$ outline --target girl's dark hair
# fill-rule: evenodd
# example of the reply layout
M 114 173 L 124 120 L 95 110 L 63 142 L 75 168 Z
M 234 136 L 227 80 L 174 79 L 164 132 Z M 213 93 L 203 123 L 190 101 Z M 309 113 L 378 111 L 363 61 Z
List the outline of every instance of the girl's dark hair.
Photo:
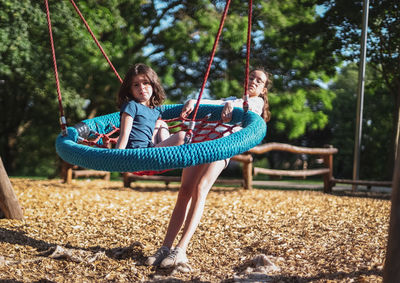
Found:
M 134 77 L 138 75 L 145 75 L 149 80 L 151 84 L 153 89 L 153 93 L 150 99 L 150 107 L 154 107 L 158 106 L 162 104 L 166 97 L 165 92 L 161 84 L 158 76 L 154 70 L 150 67 L 142 63 L 139 63 L 134 65 L 130 68 L 126 74 L 119 91 L 117 99 L 117 104 L 119 108 L 125 103 L 134 100 L 133 94 L 131 92 L 131 88 Z
M 264 101 L 264 106 L 263 111 L 261 117 L 265 120 L 263 121 L 268 122 L 271 118 L 271 113 L 269 109 L 268 92 L 269 89 L 272 85 L 272 74 L 267 71 L 262 67 L 257 67 L 253 69 L 249 72 L 251 73 L 255 71 L 260 71 L 264 73 L 266 75 L 267 79 L 264 86 L 264 91 L 259 95 Z

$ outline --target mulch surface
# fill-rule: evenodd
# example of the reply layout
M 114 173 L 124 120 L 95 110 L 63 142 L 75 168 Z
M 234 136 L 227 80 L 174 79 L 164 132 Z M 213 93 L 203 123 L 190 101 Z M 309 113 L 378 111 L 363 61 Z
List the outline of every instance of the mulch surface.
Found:
M 189 265 L 166 270 L 144 265 L 145 259 L 161 245 L 177 195 L 177 186 L 166 188 L 163 184 L 133 183 L 134 189 L 123 188 L 122 181 L 75 180 L 68 185 L 59 180 L 37 180 L 10 178 L 13 188 L 24 211 L 25 221 L 0 219 L 0 280 L 16 282 L 212 282 L 382 282 L 390 208 L 389 196 L 363 195 L 331 195 L 316 191 L 298 190 L 294 191 L 257 189 L 247 191 L 240 188 L 214 187 L 208 197 L 204 215 L 188 249 Z

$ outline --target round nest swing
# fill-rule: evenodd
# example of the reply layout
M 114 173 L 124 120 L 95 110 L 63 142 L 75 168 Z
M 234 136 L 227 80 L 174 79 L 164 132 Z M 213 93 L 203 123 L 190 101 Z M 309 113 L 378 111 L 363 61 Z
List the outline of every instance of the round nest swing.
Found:
M 116 149 L 92 147 L 79 143 L 80 136 L 77 128 L 68 127 L 68 136 L 59 135 L 56 141 L 56 148 L 57 152 L 62 159 L 70 163 L 86 168 L 98 170 L 125 172 L 131 172 L 147 170 L 160 170 L 180 168 L 226 159 L 246 151 L 259 144 L 266 134 L 266 125 L 263 119 L 258 115 L 250 111 L 246 112 L 239 108 L 234 108 L 232 123 L 241 123 L 242 129 L 227 136 L 211 140 L 177 146 L 130 149 Z M 83 121 L 92 133 L 106 134 L 119 127 L 119 112 L 110 114 Z M 208 122 L 219 121 L 220 113 L 223 106 L 207 105 L 200 105 L 198 115 L 199 119 L 208 115 L 206 114 L 212 113 L 211 117 L 208 118 Z M 183 105 L 166 105 L 162 117 L 164 119 L 170 119 L 179 116 Z
M 198 99 L 196 107 L 188 127 L 189 136 L 193 136 L 196 121 L 202 121 L 201 125 L 208 124 L 214 124 L 214 138 L 209 135 L 206 139 L 195 141 L 178 146 L 128 149 L 111 149 L 109 143 L 112 135 L 119 131 L 120 117 L 118 112 L 82 121 L 74 127 L 67 127 L 63 111 L 52 32 L 48 0 L 45 0 L 50 42 L 52 51 L 56 83 L 60 108 L 60 117 L 62 133 L 58 137 L 56 141 L 56 151 L 63 160 L 72 164 L 91 169 L 108 171 L 129 172 L 148 172 L 145 170 L 164 170 L 182 168 L 222 160 L 244 152 L 259 144 L 266 134 L 266 125 L 263 119 L 255 113 L 248 111 L 248 98 L 247 89 L 249 69 L 251 11 L 251 3 L 249 7 L 249 18 L 247 48 L 245 89 L 243 109 L 235 108 L 232 116 L 232 120 L 229 124 L 229 135 L 217 133 L 215 128 L 222 125 L 220 117 L 223 106 L 207 105 L 200 105 L 200 100 L 204 90 L 223 25 L 229 8 L 230 0 L 227 1 L 214 44 L 208 67 Z M 162 110 L 162 120 L 177 120 L 180 115 L 183 105 L 163 105 Z M 119 80 L 123 81 L 110 61 L 73 0 L 70 1 L 102 53 Z M 241 129 L 235 132 L 230 129 L 236 126 L 240 124 Z M 202 131 L 201 126 L 197 126 L 197 133 Z

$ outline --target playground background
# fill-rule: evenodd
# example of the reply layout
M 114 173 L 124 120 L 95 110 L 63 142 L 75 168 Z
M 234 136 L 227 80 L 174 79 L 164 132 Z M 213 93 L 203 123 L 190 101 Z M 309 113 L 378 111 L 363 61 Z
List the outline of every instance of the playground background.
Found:
M 281 142 L 317 148 L 329 143 L 340 150 L 334 159 L 334 177 L 347 179 L 352 177 L 358 70 L 362 9 L 362 1 L 321 1 L 309 0 L 296 2 L 288 1 L 254 1 L 251 64 L 265 66 L 273 73 L 274 85 L 269 95 L 272 116 L 264 142 Z M 58 177 L 60 165 L 53 143 L 59 132 L 59 112 L 43 3 L 39 1 L 21 1 L 0 0 L 1 15 L 0 82 L 0 154 L 9 176 L 27 176 Z M 123 74 L 134 62 L 143 62 L 152 66 L 160 75 L 168 96 L 168 103 L 179 103 L 197 95 L 225 1 L 151 1 L 147 2 L 120 0 L 107 2 L 93 1 L 79 1 L 78 5 L 119 72 Z M 400 71 L 398 67 L 399 25 L 398 4 L 392 0 L 371 3 L 368 36 L 367 65 L 360 168 L 360 178 L 391 181 L 395 148 L 398 138 Z M 84 119 L 116 111 L 115 97 L 119 84 L 68 1 L 50 1 L 50 6 L 64 107 L 68 125 L 73 125 Z M 247 10 L 246 4 L 233 0 L 207 87 L 207 95 L 214 98 L 241 96 L 244 71 Z M 295 156 L 293 160 L 288 160 L 278 152 L 259 157 L 259 167 L 282 168 L 296 166 L 296 161 L 312 163 L 303 156 Z
M 159 246 L 177 194 L 177 184 L 135 183 L 135 190 L 124 188 L 118 173 L 112 172 L 113 181 L 84 179 L 65 184 L 58 176 L 62 162 L 55 152 L 54 143 L 59 131 L 59 111 L 43 2 L 0 0 L 0 154 L 23 212 L 25 220 L 0 219 L 0 280 L 23 281 L 108 281 L 243 282 L 254 281 L 313 282 L 340 281 L 374 282 L 382 280 L 389 221 L 390 191 L 363 190 L 355 192 L 337 189 L 331 194 L 323 194 L 320 190 L 244 189 L 237 187 L 214 187 L 209 196 L 203 220 L 188 251 L 190 266 L 182 269 L 162 270 L 143 266 L 145 257 Z M 334 178 L 352 178 L 358 72 L 363 1 L 276 0 L 262 1 L 254 0 L 251 65 L 267 67 L 273 75 L 274 84 L 269 96 L 272 116 L 264 142 L 278 142 L 307 147 L 320 147 L 330 143 L 340 151 L 334 157 Z M 225 1 L 203 0 L 133 1 L 129 0 L 99 1 L 76 1 L 120 74 L 124 74 L 131 64 L 141 62 L 151 65 L 160 75 L 168 96 L 168 103 L 180 103 L 197 95 Z M 396 147 L 399 139 L 400 79 L 399 57 L 400 25 L 398 0 L 383 0 L 370 3 L 360 169 L 360 179 L 391 181 Z M 119 84 L 68 1 L 49 1 L 64 107 L 68 126 L 85 119 L 116 111 L 115 97 Z M 211 98 L 241 96 L 244 74 L 247 8 L 243 1 L 233 1 L 207 86 L 206 95 Z M 310 168 L 318 162 L 301 155 L 290 156 L 273 152 L 257 157 L 256 166 L 279 169 L 295 169 L 307 163 Z M 234 168 L 229 174 L 239 176 L 241 168 Z

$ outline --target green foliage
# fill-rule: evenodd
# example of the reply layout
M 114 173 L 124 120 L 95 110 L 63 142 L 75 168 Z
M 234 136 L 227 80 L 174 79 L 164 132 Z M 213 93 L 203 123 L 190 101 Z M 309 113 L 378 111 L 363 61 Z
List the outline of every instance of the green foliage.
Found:
M 181 102 L 198 94 L 214 42 L 225 1 L 194 0 L 144 1 L 114 0 L 110 1 L 86 0 L 77 2 L 79 8 L 114 65 L 122 77 L 131 64 L 141 62 L 151 65 L 159 74 L 167 92 L 170 103 Z M 1 108 L 0 153 L 10 173 L 55 175 L 57 159 L 53 144 L 59 131 L 58 118 L 58 104 L 50 51 L 46 19 L 42 2 L 0 0 L 1 27 L 0 32 L 0 102 Z M 311 32 L 318 19 L 313 1 L 272 0 L 268 1 L 254 0 L 251 66 L 266 66 L 274 75 L 274 87 L 269 96 L 273 118 L 269 124 L 268 140 L 281 141 L 298 138 L 307 133 L 323 129 L 328 121 L 327 113 L 332 107 L 333 93 L 318 86 L 315 81 L 328 81 L 335 71 L 335 65 L 339 63 L 329 52 L 330 43 L 322 37 L 311 37 Z M 85 118 L 116 111 L 115 98 L 119 83 L 68 1 L 49 1 L 61 88 L 63 105 L 68 124 L 72 125 Z M 214 98 L 242 96 L 245 68 L 247 28 L 247 5 L 241 1 L 233 1 L 220 41 L 207 85 L 207 93 Z
M 383 1 L 370 1 L 369 12 L 367 54 L 367 66 L 368 80 L 365 87 L 364 118 L 361 159 L 361 172 L 362 178 L 382 179 L 391 180 L 395 144 L 396 130 L 396 124 L 399 120 L 400 102 L 400 70 L 398 49 L 400 36 L 400 18 L 398 1 L 385 0 Z M 299 86 L 298 82 L 299 78 L 304 77 L 310 82 L 321 81 L 327 83 L 334 75 L 341 61 L 352 62 L 360 62 L 360 49 L 363 1 L 330 0 L 303 0 L 301 5 L 305 10 L 299 10 L 299 18 L 293 20 L 295 24 L 285 26 L 284 31 L 271 34 L 272 41 L 276 49 L 276 58 L 280 59 L 286 56 L 287 59 L 279 62 L 281 69 L 286 69 L 284 66 L 292 64 L 296 69 L 287 68 L 288 72 L 283 74 L 282 81 L 276 81 L 275 86 L 284 87 L 294 84 Z M 347 177 L 352 175 L 354 139 L 354 123 L 356 115 L 356 99 L 358 75 L 358 69 L 345 69 L 331 89 L 337 96 L 329 116 L 330 122 L 326 128 L 320 131 L 312 132 L 310 127 L 297 141 L 309 146 L 330 143 L 339 148 L 338 174 Z M 323 13 L 316 17 L 309 17 L 307 8 L 321 5 Z M 281 122 L 279 129 L 287 128 L 287 123 Z M 277 30 L 289 21 L 281 21 L 282 25 L 278 25 Z M 330 102 L 324 99 L 323 103 L 327 108 Z M 281 19 L 274 13 L 276 22 Z M 290 10 L 290 3 L 285 6 Z M 282 140 L 287 138 L 281 135 Z M 268 5 L 274 1 L 268 1 Z
M 279 132 L 286 132 L 289 139 L 294 139 L 300 137 L 308 130 L 321 130 L 328 124 L 328 117 L 324 111 L 332 109 L 331 101 L 335 96 L 334 92 L 324 89 L 316 88 L 311 90 L 299 89 L 294 92 L 287 92 L 279 93 L 279 95 L 271 94 L 270 97 L 270 102 L 274 107 L 275 114 L 273 119 L 276 120 L 275 124 L 275 129 Z
M 365 88 L 365 116 L 371 115 L 367 109 L 373 110 L 373 117 L 365 118 L 368 124 L 363 126 L 362 153 L 370 159 L 362 165 L 369 164 L 361 167 L 361 173 L 366 177 L 375 176 L 372 178 L 391 180 L 391 176 L 393 165 L 395 144 L 400 141 L 395 139 L 398 134 L 397 124 L 399 120 L 400 104 L 400 55 L 399 51 L 400 41 L 400 17 L 398 0 L 370 1 L 369 12 L 367 50 L 367 70 L 370 74 L 368 84 Z M 355 1 L 321 1 L 316 2 L 325 6 L 326 11 L 317 24 L 318 35 L 322 37 L 325 42 L 333 42 L 326 47 L 338 58 L 353 62 L 359 61 L 360 51 L 359 47 L 362 24 L 362 16 L 363 1 L 359 0 Z M 322 31 L 322 27 L 328 27 L 335 34 L 328 38 Z M 371 160 L 375 161 L 373 165 L 369 166 Z
M 1 19 L 0 37 L 2 38 L 2 45 L 0 51 L 0 103 L 1 107 L 0 122 L 5 126 L 0 128 L 0 154 L 4 158 L 6 167 L 10 173 L 37 174 L 47 174 L 55 169 L 53 161 L 56 157 L 53 145 L 56 136 L 59 131 L 58 120 L 58 104 L 51 58 L 46 18 L 43 4 L 36 1 L 0 1 Z M 66 1 L 50 2 L 50 7 L 61 88 L 64 109 L 67 114 L 68 122 L 72 124 L 88 116 L 83 107 L 84 101 L 91 98 L 90 83 L 88 79 L 87 72 L 104 69 L 98 61 L 90 61 L 97 47 L 82 33 L 75 31 L 80 21 L 75 17 L 71 17 L 72 8 Z M 103 82 L 107 81 L 104 75 Z
M 381 180 L 391 180 L 393 169 L 392 141 L 387 134 L 393 131 L 392 119 L 395 112 L 390 96 L 384 94 L 388 91 L 381 78 L 379 81 L 380 73 L 370 68 L 367 68 L 364 104 L 362 132 L 362 145 L 360 155 L 360 175 L 361 179 L 368 179 Z M 337 94 L 337 98 L 333 101 L 333 110 L 330 115 L 332 118 L 329 127 L 332 131 L 332 144 L 339 148 L 339 152 L 335 157 L 335 171 L 338 177 L 347 178 L 351 178 L 352 174 L 354 142 L 356 123 L 356 101 L 357 85 L 353 82 L 357 81 L 358 73 L 358 69 L 355 64 L 351 64 L 344 67 L 330 88 Z

